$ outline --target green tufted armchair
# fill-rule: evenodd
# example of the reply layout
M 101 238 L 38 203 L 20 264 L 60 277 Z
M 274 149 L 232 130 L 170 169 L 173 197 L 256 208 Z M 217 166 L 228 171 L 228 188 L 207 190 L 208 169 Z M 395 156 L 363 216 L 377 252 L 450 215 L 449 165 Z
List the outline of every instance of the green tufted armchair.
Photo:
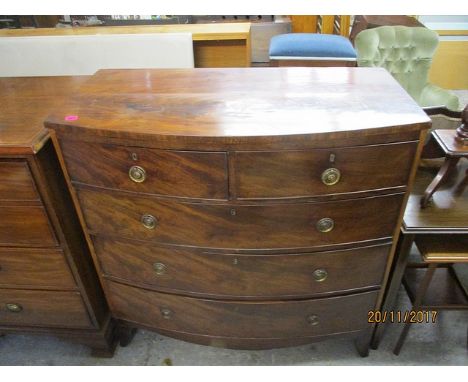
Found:
M 385 67 L 421 107 L 433 107 L 444 106 L 450 110 L 457 111 L 459 107 L 459 101 L 457 96 L 451 92 L 434 85 L 428 82 L 428 75 L 434 53 L 438 44 L 438 34 L 430 29 L 419 27 L 391 26 L 384 26 L 362 31 L 356 36 L 355 47 L 357 54 L 357 65 L 363 67 Z

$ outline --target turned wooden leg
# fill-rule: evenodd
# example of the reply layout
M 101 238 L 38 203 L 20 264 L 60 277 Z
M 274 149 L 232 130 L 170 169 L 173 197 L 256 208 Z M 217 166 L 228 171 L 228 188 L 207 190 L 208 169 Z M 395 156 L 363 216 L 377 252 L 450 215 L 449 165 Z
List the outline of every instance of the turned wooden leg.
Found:
M 412 309 L 413 311 L 419 308 L 425 295 L 433 276 L 435 271 L 437 267 L 437 263 L 433 263 L 429 265 L 429 266 L 416 294 L 414 304 L 413 302 Z M 393 352 L 395 355 L 399 355 L 400 352 L 409 331 L 411 323 L 408 318 L 405 323 L 405 325 L 396 345 Z
M 130 344 L 138 329 L 130 327 L 126 325 L 120 324 L 119 327 L 119 334 L 120 342 L 119 342 L 121 347 L 125 347 Z
M 421 200 L 421 207 L 424 208 L 426 207 L 430 199 L 434 193 L 443 183 L 443 182 L 451 172 L 457 164 L 461 157 L 447 157 L 444 163 L 440 169 L 438 173 L 433 180 L 425 190 L 423 198 Z

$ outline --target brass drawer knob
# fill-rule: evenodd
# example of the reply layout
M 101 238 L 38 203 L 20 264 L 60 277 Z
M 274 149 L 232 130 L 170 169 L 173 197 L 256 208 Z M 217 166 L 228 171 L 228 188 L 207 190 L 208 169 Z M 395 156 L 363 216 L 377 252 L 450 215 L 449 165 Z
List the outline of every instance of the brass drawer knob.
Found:
M 317 230 L 324 233 L 329 232 L 334 229 L 334 223 L 333 219 L 329 218 L 323 218 L 319 220 L 316 225 Z
M 146 177 L 146 172 L 143 167 L 137 166 L 132 166 L 129 171 L 129 176 L 131 180 L 137 183 L 140 183 L 145 181 Z
M 321 179 L 322 181 L 325 185 L 330 186 L 337 184 L 340 180 L 341 174 L 339 170 L 335 168 L 329 168 L 322 172 Z
M 162 263 L 161 263 L 158 262 L 153 264 L 153 269 L 154 269 L 156 274 L 158 275 L 162 275 L 164 274 L 166 270 L 166 266 Z
M 170 309 L 166 308 L 161 308 L 160 311 L 164 319 L 171 319 L 173 314 L 173 313 Z
M 319 324 L 319 320 L 317 315 L 311 315 L 307 316 L 307 321 L 311 326 L 315 326 Z
M 21 312 L 23 309 L 23 308 L 20 304 L 12 303 L 5 303 L 7 310 L 11 311 L 9 312 L 17 313 Z
M 148 214 L 144 214 L 141 218 L 141 222 L 145 228 L 149 229 L 153 229 L 156 227 L 157 223 L 157 219 L 152 215 Z
M 313 272 L 313 276 L 316 282 L 321 282 L 325 281 L 328 275 L 328 272 L 324 269 L 317 269 Z

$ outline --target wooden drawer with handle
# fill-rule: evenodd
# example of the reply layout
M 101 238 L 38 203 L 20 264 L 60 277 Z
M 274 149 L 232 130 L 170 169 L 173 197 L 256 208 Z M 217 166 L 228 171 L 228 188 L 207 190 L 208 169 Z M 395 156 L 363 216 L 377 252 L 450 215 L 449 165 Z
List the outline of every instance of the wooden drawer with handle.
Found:
M 418 142 L 406 142 L 391 144 L 327 149 L 318 149 L 306 151 L 236 152 L 233 157 L 235 170 L 235 186 L 237 199 L 245 199 L 302 197 L 348 193 L 406 186 L 416 148 Z
M 94 233 L 105 233 L 123 237 L 167 243 L 213 248 L 268 249 L 318 247 L 388 238 L 392 236 L 403 198 L 403 194 L 326 203 L 264 204 L 243 205 L 187 203 L 169 201 L 156 198 L 133 197 L 117 193 L 98 191 L 82 188 L 78 195 L 89 230 Z
M 112 238 L 94 237 L 94 247 L 104 274 L 109 277 L 139 286 L 163 291 L 216 298 L 251 299 L 307 297 L 342 292 L 357 291 L 361 288 L 378 288 L 382 280 L 390 245 L 355 248 L 348 250 L 299 254 L 249 255 L 209 253 L 176 247 L 168 248 L 152 245 L 141 245 L 141 242 L 116 240 Z
M 228 199 L 227 160 L 226 152 L 218 152 L 175 151 L 90 143 L 64 140 L 61 144 L 67 168 L 72 180 L 79 182 L 102 187 L 145 193 L 193 198 L 220 199 Z
M 16 326 L 20 325 L 29 326 L 90 328 L 92 325 L 81 297 L 80 293 L 76 292 L 48 291 L 22 290 L 8 289 L 0 289 L 0 321 L 1 325 L 12 325 Z
M 312 300 L 247 302 L 200 299 L 160 293 L 127 286 L 112 282 L 107 282 L 111 308 L 116 317 L 140 324 L 171 331 L 211 336 L 246 338 L 273 338 L 308 337 L 360 330 L 368 327 L 367 316 L 368 311 L 374 308 L 378 291 L 365 292 L 346 296 L 325 298 Z

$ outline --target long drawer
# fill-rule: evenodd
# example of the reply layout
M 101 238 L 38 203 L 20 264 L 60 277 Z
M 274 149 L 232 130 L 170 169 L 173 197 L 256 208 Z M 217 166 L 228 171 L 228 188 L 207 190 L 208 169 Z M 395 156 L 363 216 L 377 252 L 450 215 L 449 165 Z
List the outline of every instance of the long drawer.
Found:
M 83 328 L 88 328 L 92 326 L 80 294 L 76 292 L 44 291 L 0 289 L 0 325 L 12 325 L 16 326 L 23 325 L 52 327 Z
M 368 292 L 339 297 L 333 297 L 313 300 L 252 302 L 226 301 L 199 299 L 155 292 L 110 282 L 106 282 L 111 308 L 115 317 L 155 328 L 177 332 L 181 332 L 212 336 L 247 338 L 276 338 L 309 337 L 364 329 L 368 327 L 367 318 L 368 311 L 374 308 L 378 291 Z
M 170 201 L 157 198 L 135 197 L 117 193 L 99 191 L 83 188 L 78 193 L 88 227 L 91 232 L 107 233 L 123 237 L 177 244 L 216 248 L 229 248 L 248 249 L 317 247 L 392 237 L 403 196 L 399 194 L 335 202 L 319 203 L 271 204 L 267 205 L 253 204 L 249 205 L 207 204 Z
M 235 172 L 235 186 L 237 198 L 244 199 L 298 197 L 356 192 L 406 186 L 417 144 L 417 142 L 391 144 L 301 151 L 243 152 L 236 152 L 233 157 Z
M 105 275 L 136 285 L 143 285 L 157 290 L 211 297 L 244 299 L 253 298 L 274 298 L 301 297 L 356 290 L 360 288 L 379 287 L 383 276 L 390 245 L 357 248 L 348 250 L 286 255 L 245 255 L 196 252 L 190 249 L 168 248 L 152 245 L 144 245 L 140 242 L 116 240 L 111 238 L 95 237 L 93 241 L 97 256 Z
M 39 197 L 36 191 L 30 171 L 26 162 L 24 161 L 0 161 L 0 200 L 38 200 Z
M 70 270 L 61 250 L 22 248 L 0 248 L 0 286 L 17 287 L 25 287 L 67 289 L 75 289 L 77 288 Z
M 107 145 L 63 140 L 61 144 L 66 164 L 72 180 L 97 186 L 146 193 L 184 197 L 214 199 L 227 199 L 228 195 L 227 164 L 227 157 L 225 152 L 206 152 L 161 150 L 113 145 Z
M 0 245 L 23 246 L 27 245 L 36 246 L 53 246 L 58 245 L 49 222 L 45 209 L 41 206 L 0 206 Z

